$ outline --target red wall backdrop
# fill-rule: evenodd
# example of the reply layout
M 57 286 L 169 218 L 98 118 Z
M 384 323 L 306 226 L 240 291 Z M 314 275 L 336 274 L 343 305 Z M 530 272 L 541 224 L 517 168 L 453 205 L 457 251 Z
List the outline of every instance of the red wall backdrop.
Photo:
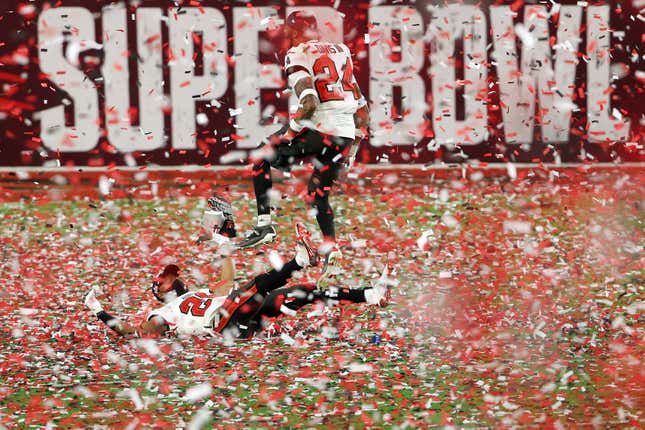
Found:
M 103 44 L 102 8 L 112 2 L 59 0 L 55 2 L 4 0 L 0 20 L 0 166 L 81 165 L 181 165 L 185 164 L 222 165 L 222 155 L 238 150 L 238 135 L 232 110 L 244 107 L 236 106 L 234 81 L 236 62 L 234 41 L 238 31 L 233 20 L 233 7 L 273 6 L 284 17 L 285 2 L 249 2 L 199 1 L 178 2 L 185 7 L 212 7 L 221 11 L 226 19 L 228 51 L 228 85 L 216 108 L 197 101 L 196 113 L 205 113 L 209 124 L 196 126 L 197 150 L 174 150 L 170 137 L 160 149 L 124 154 L 115 149 L 105 130 L 106 109 L 101 68 L 104 55 L 100 46 L 82 51 L 79 57 L 79 69 L 97 86 L 101 137 L 94 149 L 78 152 L 57 151 L 43 146 L 38 112 L 64 103 L 67 93 L 52 83 L 51 77 L 41 71 L 38 58 L 38 17 L 46 8 L 81 6 L 95 15 L 95 42 Z M 516 162 L 643 161 L 643 128 L 645 68 L 643 64 L 643 17 L 637 8 L 645 8 L 645 1 L 611 1 L 610 14 L 612 73 L 618 71 L 607 90 L 610 95 L 610 110 L 616 109 L 624 121 L 630 120 L 628 137 L 622 141 L 589 142 L 586 92 L 586 61 L 580 61 L 576 67 L 574 103 L 578 107 L 572 114 L 569 141 L 546 144 L 541 137 L 540 127 L 535 127 L 533 143 L 520 145 L 506 141 L 501 113 L 497 69 L 490 61 L 486 63 L 490 91 L 487 97 L 487 140 L 476 145 L 460 144 L 450 148 L 433 144 L 433 113 L 430 103 L 424 115 L 423 137 L 415 144 L 374 146 L 368 140 L 363 143 L 360 159 L 364 162 L 419 163 L 472 161 L 495 162 Z M 298 5 L 334 6 L 344 17 L 344 40 L 354 54 L 355 74 L 361 88 L 373 107 L 380 102 L 370 97 L 369 83 L 374 77 L 370 68 L 368 33 L 373 30 L 368 18 L 370 1 L 297 1 Z M 490 6 L 508 5 L 519 14 L 514 22 L 521 23 L 524 9 L 538 3 L 517 1 L 477 2 L 487 19 L 487 43 L 492 44 Z M 274 116 L 286 117 L 288 97 L 277 91 L 263 91 L 260 98 L 251 102 L 275 106 Z M 260 54 L 260 62 L 281 64 L 283 50 L 278 32 L 259 35 L 274 47 L 273 55 Z M 381 2 L 378 6 L 407 4 L 421 15 L 425 27 L 433 20 L 433 8 L 418 2 Z M 425 81 L 426 101 L 433 97 L 429 69 L 431 43 L 424 45 L 424 59 L 420 74 Z M 170 97 L 168 61 L 168 30 L 164 23 L 162 30 L 164 92 Z M 135 64 L 130 72 L 131 116 L 135 126 L 138 120 L 137 74 Z M 136 22 L 128 18 L 128 44 L 131 66 L 137 62 Z M 128 15 L 136 11 L 136 6 L 159 7 L 165 15 L 171 2 L 141 0 L 127 3 Z M 581 59 L 592 42 L 586 36 L 586 7 L 583 3 L 581 39 L 577 55 Z M 391 120 L 394 124 L 406 115 L 395 90 Z M 172 106 L 164 110 L 165 135 L 172 136 L 170 113 Z M 74 102 L 65 107 L 67 125 L 73 125 Z M 549 19 L 551 34 L 557 34 L 558 14 Z M 391 36 L 391 43 L 396 47 L 401 36 L 395 31 Z M 243 159 L 225 159 L 226 163 L 239 164 Z M 546 9 L 551 10 L 553 3 L 543 2 Z M 457 55 L 456 67 L 464 66 Z M 371 132 L 388 124 L 377 124 Z M 200 41 L 197 37 L 194 44 L 198 50 Z M 576 5 L 580 2 L 566 2 L 560 4 Z M 518 36 L 518 53 L 521 42 Z

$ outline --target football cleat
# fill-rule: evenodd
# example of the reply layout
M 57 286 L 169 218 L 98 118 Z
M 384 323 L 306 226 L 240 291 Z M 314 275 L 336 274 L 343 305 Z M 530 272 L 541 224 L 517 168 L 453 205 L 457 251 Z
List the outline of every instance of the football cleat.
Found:
M 372 287 L 365 290 L 365 296 L 366 300 L 369 304 L 378 305 L 384 307 L 388 306 L 391 300 L 391 287 L 397 284 L 396 281 L 388 278 L 388 266 L 386 265 L 380 277 L 376 281 L 372 282 Z
M 296 235 L 298 242 L 297 246 L 296 261 L 301 267 L 316 266 L 319 261 L 319 256 L 317 251 L 311 242 L 311 234 L 302 223 L 295 223 Z
M 96 297 L 94 289 L 90 289 L 90 291 L 86 294 L 84 302 L 86 306 L 92 313 L 96 314 L 100 313 L 103 309 L 102 305 L 101 304 Z
M 385 287 L 385 290 L 379 300 L 378 305 L 381 307 L 387 307 L 389 304 L 391 300 L 391 289 L 389 285 Z
M 324 254 L 325 258 L 322 270 L 319 278 L 316 283 L 318 290 L 323 291 L 329 288 L 329 286 L 336 284 L 336 277 L 340 274 L 342 269 L 338 264 L 338 262 L 342 256 L 340 249 L 334 244 L 327 243 L 322 245 L 321 246 L 321 252 Z
M 277 233 L 273 225 L 269 225 L 265 226 L 256 226 L 251 230 L 246 233 L 244 239 L 237 243 L 237 248 L 247 248 L 257 246 L 263 244 L 272 242 L 277 237 Z

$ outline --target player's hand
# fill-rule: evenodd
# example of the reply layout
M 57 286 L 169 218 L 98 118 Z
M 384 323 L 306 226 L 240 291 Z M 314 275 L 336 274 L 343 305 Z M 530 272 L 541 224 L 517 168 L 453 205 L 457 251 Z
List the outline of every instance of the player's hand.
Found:
M 85 301 L 84 302 L 88 309 L 96 315 L 97 314 L 104 310 L 101 304 L 96 297 L 94 289 L 91 289 L 87 294 L 85 297 Z
M 201 224 L 204 229 L 207 233 L 212 234 L 215 230 L 217 228 L 221 227 L 226 218 L 225 219 L 225 214 L 221 211 L 210 209 L 204 211 L 202 218 Z
M 354 164 L 355 160 L 360 144 L 362 140 L 362 136 L 357 136 L 352 143 L 349 150 L 345 161 L 344 166 L 346 170 L 350 170 Z

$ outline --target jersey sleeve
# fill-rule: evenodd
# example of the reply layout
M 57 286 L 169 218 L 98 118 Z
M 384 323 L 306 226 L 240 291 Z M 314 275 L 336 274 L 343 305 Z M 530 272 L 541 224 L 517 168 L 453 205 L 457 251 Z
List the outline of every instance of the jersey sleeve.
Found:
M 177 313 L 172 306 L 172 302 L 168 304 L 163 306 L 163 307 L 152 310 L 148 315 L 147 320 L 149 320 L 155 317 L 159 317 L 164 320 L 171 330 L 175 329 L 177 325 Z
M 308 56 L 305 50 L 305 44 L 301 44 L 296 47 L 290 48 L 285 57 L 285 66 L 284 66 L 288 81 L 289 87 L 293 89 L 299 80 L 308 77 L 312 77 Z

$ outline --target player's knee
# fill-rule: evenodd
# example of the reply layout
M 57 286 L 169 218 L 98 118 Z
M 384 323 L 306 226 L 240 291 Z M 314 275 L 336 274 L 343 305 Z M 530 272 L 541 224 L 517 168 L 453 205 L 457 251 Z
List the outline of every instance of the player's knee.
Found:
M 320 214 L 324 213 L 327 214 L 331 214 L 332 211 L 329 202 L 328 196 L 326 195 L 324 196 L 317 196 L 314 198 L 312 206 L 317 209 L 319 215 Z
M 304 199 L 305 203 L 309 206 L 313 206 L 314 204 L 315 197 L 315 193 L 308 192 L 304 197 Z
M 270 169 L 270 165 L 268 161 L 264 159 L 256 160 L 253 164 L 253 170 L 256 171 L 265 171 L 269 169 Z
M 318 178 L 312 178 L 308 185 L 308 196 L 315 201 L 316 200 L 320 200 L 327 199 L 330 193 L 331 189 L 331 185 L 326 185 L 322 183 Z

